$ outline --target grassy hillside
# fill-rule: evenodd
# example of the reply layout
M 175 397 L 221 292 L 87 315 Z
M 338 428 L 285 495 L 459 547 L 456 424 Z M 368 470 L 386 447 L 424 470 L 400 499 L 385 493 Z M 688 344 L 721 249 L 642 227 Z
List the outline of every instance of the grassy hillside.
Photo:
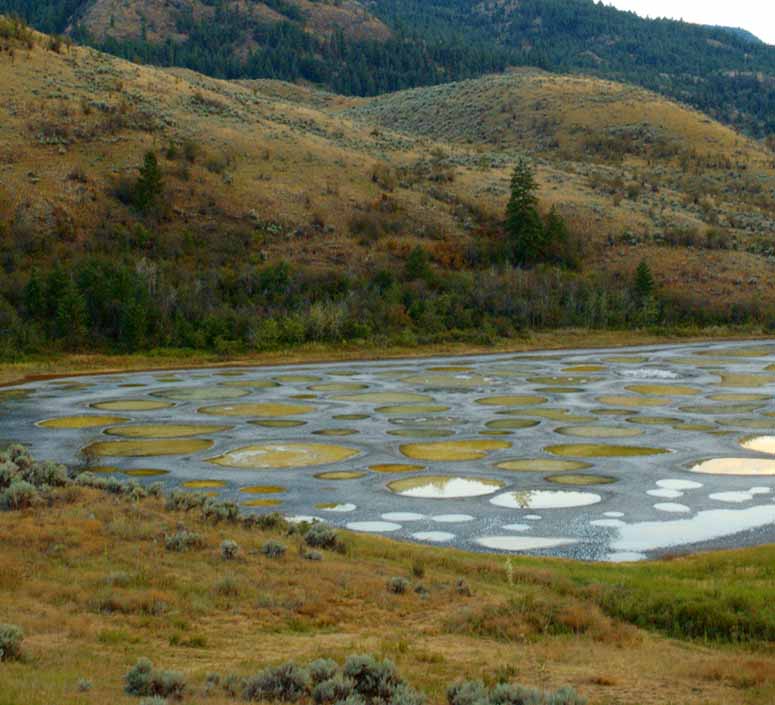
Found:
M 391 659 L 410 684 L 424 692 L 432 705 L 444 703 L 446 686 L 467 677 L 490 684 L 509 682 L 552 691 L 569 684 L 593 705 L 723 705 L 767 705 L 775 695 L 775 659 L 771 653 L 775 622 L 771 604 L 773 548 L 768 547 L 703 555 L 632 566 L 612 566 L 466 553 L 340 532 L 334 551 L 269 518 L 261 523 L 203 519 L 200 510 L 165 510 L 162 500 L 73 485 L 45 492 L 43 502 L 26 509 L 0 512 L 0 621 L 18 626 L 24 633 L 20 658 L 0 662 L 0 689 L 3 705 L 23 705 L 53 701 L 68 704 L 139 702 L 123 692 L 123 676 L 140 657 L 150 658 L 157 668 L 182 672 L 185 681 L 184 702 L 234 703 L 223 686 L 233 686 L 242 702 L 240 680 L 290 659 L 302 664 L 323 656 L 341 661 L 351 654 L 368 653 Z M 236 558 L 223 558 L 223 541 L 237 542 Z M 180 551 L 183 527 L 197 538 Z M 286 551 L 277 558 L 267 554 L 267 545 L 280 546 Z
M 35 268 L 46 276 L 57 261 L 77 280 L 86 299 L 105 306 L 88 314 L 113 326 L 112 340 L 132 339 L 131 348 L 164 345 L 195 347 L 265 346 L 371 338 L 376 333 L 426 337 L 428 343 L 460 325 L 485 341 L 526 328 L 566 326 L 629 327 L 636 324 L 626 292 L 637 262 L 649 260 L 667 307 L 664 321 L 767 323 L 775 285 L 771 270 L 775 175 L 771 151 L 698 113 L 641 90 L 603 81 L 528 70 L 368 99 L 354 99 L 275 81 L 221 81 L 185 70 L 144 67 L 40 35 L 5 29 L 0 73 L 0 254 L 5 272 L 0 309 L 7 328 L 17 330 L 11 349 L 35 348 L 40 332 L 21 325 L 33 307 L 24 292 Z M 517 273 L 495 263 L 511 171 L 518 156 L 527 153 L 536 164 L 541 208 L 558 207 L 581 250 L 582 272 L 561 274 L 562 286 L 543 272 Z M 161 207 L 144 214 L 130 200 L 144 157 L 150 150 L 158 160 L 164 195 Z M 122 293 L 94 289 L 94 268 L 109 268 Z M 133 297 L 159 306 L 140 320 L 136 309 L 117 314 L 116 305 Z M 316 318 L 285 325 L 289 316 L 305 316 L 319 302 Z M 40 318 L 52 325 L 57 312 L 39 310 Z M 266 329 L 255 330 L 256 318 L 273 317 Z M 55 310 L 63 296 L 48 296 Z

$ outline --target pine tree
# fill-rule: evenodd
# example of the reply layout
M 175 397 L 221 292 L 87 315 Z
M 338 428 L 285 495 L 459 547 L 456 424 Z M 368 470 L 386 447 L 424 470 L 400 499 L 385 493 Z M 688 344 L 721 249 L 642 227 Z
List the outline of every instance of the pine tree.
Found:
M 86 331 L 86 307 L 84 298 L 77 286 L 69 279 L 57 306 L 55 321 L 55 333 L 57 337 L 66 341 L 69 346 L 78 346 L 83 342 Z
M 163 194 L 163 179 L 161 169 L 158 163 L 156 156 L 151 150 L 145 154 L 143 167 L 140 170 L 140 174 L 135 186 L 133 196 L 133 202 L 136 208 L 144 213 L 151 211 L 160 201 Z
M 29 280 L 24 290 L 24 308 L 29 316 L 34 319 L 39 320 L 45 317 L 46 313 L 46 294 L 44 286 L 36 267 L 32 272 Z
M 511 179 L 511 194 L 506 213 L 506 229 L 512 263 L 518 266 L 529 266 L 543 259 L 545 247 L 545 233 L 543 224 L 537 210 L 536 185 L 533 169 L 526 160 L 520 159 L 516 166 Z
M 650 268 L 648 264 L 645 260 L 641 261 L 636 269 L 633 284 L 633 297 L 636 303 L 640 307 L 644 307 L 653 295 L 655 287 L 653 276 Z

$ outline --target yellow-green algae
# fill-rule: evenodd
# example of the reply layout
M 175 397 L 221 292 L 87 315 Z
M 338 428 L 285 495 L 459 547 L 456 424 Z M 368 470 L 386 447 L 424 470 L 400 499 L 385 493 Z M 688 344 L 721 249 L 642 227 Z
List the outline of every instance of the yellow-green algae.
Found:
M 604 378 L 597 376 L 536 376 L 527 378 L 527 381 L 532 384 L 552 386 L 576 386 L 588 384 L 595 381 L 598 381 Z
M 539 405 L 548 401 L 546 397 L 534 395 L 501 395 L 476 399 L 476 404 L 491 406 L 524 406 Z
M 37 426 L 53 429 L 85 429 L 111 425 L 127 421 L 127 418 L 118 416 L 98 415 L 91 416 L 85 415 L 79 415 L 75 416 L 68 416 L 48 419 L 38 422 Z
M 190 439 L 138 440 L 106 441 L 97 441 L 87 447 L 86 452 L 97 456 L 120 457 L 139 457 L 177 455 L 199 452 L 210 448 L 214 444 L 211 439 Z
M 634 437 L 642 435 L 642 431 L 636 428 L 627 428 L 588 425 L 583 426 L 574 426 L 558 428 L 555 432 L 562 435 L 586 438 L 625 438 Z
M 231 387 L 224 385 L 208 386 L 186 388 L 174 388 L 163 390 L 159 390 L 152 392 L 153 396 L 169 399 L 176 401 L 207 401 L 226 400 L 239 398 L 247 395 L 251 392 L 246 389 Z
M 440 405 L 430 405 L 420 404 L 418 405 L 397 405 L 378 407 L 376 411 L 383 414 L 398 415 L 414 415 L 432 413 L 440 413 L 449 410 L 450 406 Z
M 173 402 L 157 400 L 143 399 L 123 399 L 103 402 L 98 402 L 91 404 L 92 408 L 108 411 L 126 412 L 137 411 L 150 411 L 170 408 L 174 406 Z
M 547 482 L 564 485 L 583 486 L 610 484 L 617 482 L 617 478 L 603 475 L 585 474 L 568 473 L 566 474 L 551 475 L 544 478 Z
M 134 469 L 122 470 L 123 474 L 133 477 L 149 477 L 160 476 L 169 474 L 169 470 L 146 468 L 141 469 Z
M 538 409 L 510 409 L 497 412 L 499 414 L 513 416 L 527 416 L 544 419 L 562 421 L 568 423 L 582 423 L 596 420 L 594 416 L 581 415 L 572 413 L 568 409 L 552 408 L 542 408 Z
M 281 505 L 283 501 L 276 499 L 251 499 L 251 500 L 242 501 L 241 505 L 247 507 L 272 507 Z
M 603 372 L 607 370 L 606 366 L 591 364 L 582 364 L 564 368 L 562 371 L 568 373 L 588 373 Z
M 286 492 L 288 488 L 278 485 L 257 485 L 242 487 L 238 490 L 242 493 L 256 495 L 277 494 Z
M 189 489 L 217 489 L 225 487 L 226 485 L 225 481 L 215 480 L 191 480 L 182 483 L 182 486 Z
M 325 472 L 314 475 L 315 478 L 323 480 L 335 481 L 352 480 L 359 479 L 366 476 L 367 473 L 359 471 L 331 471 L 329 472 Z
M 310 390 L 318 392 L 345 392 L 356 391 L 368 388 L 369 385 L 361 383 L 349 382 L 328 382 L 330 383 L 316 384 L 309 387 Z
M 269 428 L 292 428 L 306 425 L 306 421 L 291 419 L 259 419 L 250 421 L 248 422 L 254 425 Z
M 581 461 L 549 459 L 545 458 L 522 459 L 508 460 L 496 464 L 496 467 L 503 470 L 521 472 L 550 472 L 554 473 L 581 470 L 592 467 L 592 464 Z
M 540 423 L 539 421 L 533 419 L 513 418 L 507 418 L 503 419 L 497 419 L 488 421 L 485 425 L 488 429 L 501 431 L 522 429 L 534 427 Z
M 719 393 L 708 396 L 708 399 L 712 401 L 725 402 L 748 402 L 765 401 L 772 398 L 770 394 L 752 393 L 737 393 L 732 392 L 728 393 Z
M 207 460 L 219 466 L 241 469 L 283 469 L 307 467 L 345 461 L 358 455 L 359 451 L 350 447 L 315 443 L 291 442 L 267 442 L 245 446 Z
M 389 435 L 400 437 L 419 438 L 439 438 L 448 437 L 454 435 L 454 431 L 449 429 L 431 428 L 401 428 L 387 431 Z
M 334 399 L 343 401 L 358 402 L 374 404 L 411 404 L 415 403 L 419 404 L 433 401 L 432 397 L 422 394 L 398 392 L 365 392 L 360 394 L 342 395 L 335 396 Z
M 393 474 L 402 473 L 417 472 L 425 470 L 425 467 L 420 465 L 415 465 L 395 463 L 388 463 L 386 464 L 377 464 L 369 466 L 369 470 L 381 473 Z
M 342 437 L 359 434 L 359 431 L 354 429 L 338 428 L 331 428 L 327 429 L 318 430 L 313 432 L 314 435 L 334 437 Z
M 605 444 L 564 444 L 545 447 L 545 451 L 552 454 L 561 456 L 587 458 L 604 457 L 639 457 L 664 454 L 671 452 L 667 449 L 632 446 L 624 446 Z
M 406 456 L 412 459 L 430 461 L 465 461 L 478 460 L 484 458 L 492 451 L 507 449 L 511 447 L 511 443 L 506 441 L 476 440 L 463 440 L 459 441 L 444 441 L 424 443 L 406 444 L 400 447 L 401 452 Z
M 294 383 L 305 384 L 318 382 L 322 379 L 318 376 L 312 375 L 287 374 L 285 375 L 279 375 L 272 378 L 275 382 L 294 384 Z
M 222 382 L 223 386 L 241 388 L 262 389 L 271 388 L 279 386 L 276 382 L 269 380 L 262 379 L 260 380 L 242 380 Z
M 350 421 L 365 420 L 371 417 L 367 414 L 339 414 L 332 417 L 336 420 Z
M 671 398 L 661 397 L 633 396 L 617 395 L 605 395 L 597 398 L 600 403 L 612 406 L 629 407 L 650 407 L 663 406 L 671 403 Z
M 221 425 L 193 424 L 131 424 L 133 425 L 114 426 L 105 430 L 105 434 L 129 438 L 180 438 L 217 433 L 231 429 L 231 426 Z
M 654 396 L 666 395 L 673 396 L 691 396 L 699 394 L 700 390 L 693 387 L 682 385 L 658 384 L 636 384 L 625 386 L 626 390 L 643 395 Z
M 243 403 L 228 405 L 219 405 L 203 407 L 198 410 L 202 414 L 221 416 L 250 416 L 271 418 L 307 414 L 315 411 L 315 407 L 310 405 L 266 402 L 268 403 Z
M 653 425 L 657 426 L 664 425 L 671 426 L 682 423 L 684 420 L 676 417 L 648 416 L 634 416 L 625 420 L 630 423 L 642 425 Z

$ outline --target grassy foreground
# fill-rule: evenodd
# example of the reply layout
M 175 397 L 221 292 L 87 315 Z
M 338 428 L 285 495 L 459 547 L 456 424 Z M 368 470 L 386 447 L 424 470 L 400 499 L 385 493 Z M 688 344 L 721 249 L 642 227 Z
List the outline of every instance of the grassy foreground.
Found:
M 408 347 L 355 344 L 329 345 L 306 345 L 288 350 L 257 353 L 228 358 L 206 351 L 164 350 L 146 353 L 108 355 L 99 353 L 54 353 L 44 356 L 33 356 L 16 361 L 0 362 L 0 387 L 44 378 L 71 375 L 218 366 L 238 366 L 292 364 L 397 358 L 417 358 L 441 355 L 461 355 L 583 348 L 601 348 L 639 345 L 731 340 L 756 340 L 766 336 L 760 331 L 721 327 L 663 333 L 651 333 L 643 330 L 625 331 L 597 331 L 582 329 L 565 329 L 547 332 L 532 332 L 521 338 L 500 341 L 494 345 L 476 345 L 469 343 L 449 343 Z
M 203 695 L 208 672 L 251 676 L 264 667 L 293 659 L 305 662 L 322 656 L 340 659 L 357 652 L 392 658 L 410 684 L 426 692 L 431 705 L 444 703 L 446 685 L 466 676 L 493 683 L 503 679 L 552 690 L 568 683 L 595 704 L 768 705 L 775 701 L 775 572 L 775 545 L 630 566 L 584 564 L 557 560 L 494 556 L 412 545 L 374 537 L 340 533 L 343 551 L 322 551 L 322 562 L 306 560 L 302 537 L 281 527 L 264 530 L 235 523 L 206 524 L 196 513 L 168 512 L 159 498 L 135 501 L 72 485 L 53 494 L 45 506 L 0 514 L 0 621 L 18 624 L 25 632 L 22 660 L 0 662 L 0 705 L 138 703 L 123 691 L 123 676 L 139 657 L 148 656 L 158 668 L 182 671 L 188 683 L 184 703 L 234 703 L 220 688 Z M 165 550 L 165 538 L 183 526 L 201 535 L 203 544 L 182 553 Z M 281 558 L 268 558 L 260 549 L 269 540 L 280 541 L 288 550 Z M 240 552 L 235 560 L 224 560 L 220 547 L 225 538 L 238 542 Z M 395 575 L 410 581 L 405 594 L 394 594 L 386 586 Z M 89 690 L 78 689 L 79 679 L 92 681 Z

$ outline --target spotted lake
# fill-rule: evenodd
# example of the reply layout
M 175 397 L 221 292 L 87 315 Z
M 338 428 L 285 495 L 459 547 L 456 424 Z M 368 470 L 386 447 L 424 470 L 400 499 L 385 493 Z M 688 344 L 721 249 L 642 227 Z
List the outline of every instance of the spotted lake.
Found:
M 248 512 L 280 511 L 295 520 L 316 518 L 357 531 L 382 533 L 398 539 L 481 550 L 538 553 L 592 560 L 626 561 L 662 554 L 775 541 L 775 344 L 725 343 L 536 354 L 512 354 L 416 360 L 95 375 L 36 382 L 0 390 L 0 440 L 28 443 L 37 457 L 75 464 L 87 455 L 93 471 L 210 494 L 239 503 Z

